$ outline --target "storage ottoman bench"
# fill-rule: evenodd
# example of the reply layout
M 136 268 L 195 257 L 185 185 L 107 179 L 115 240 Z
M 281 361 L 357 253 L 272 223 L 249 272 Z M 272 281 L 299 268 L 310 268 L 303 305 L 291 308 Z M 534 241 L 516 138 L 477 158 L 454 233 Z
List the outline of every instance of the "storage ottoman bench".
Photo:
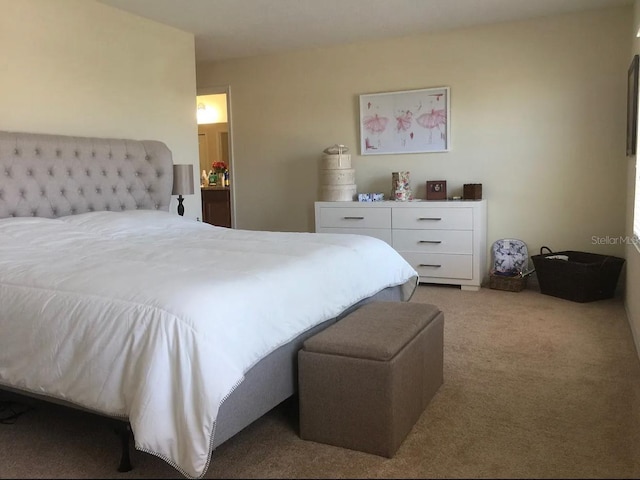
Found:
M 333 325 L 305 341 L 298 355 L 300 426 L 300 438 L 389 457 L 393 456 L 443 382 L 443 345 L 444 315 L 435 305 L 400 302 L 372 302 L 351 313 Z

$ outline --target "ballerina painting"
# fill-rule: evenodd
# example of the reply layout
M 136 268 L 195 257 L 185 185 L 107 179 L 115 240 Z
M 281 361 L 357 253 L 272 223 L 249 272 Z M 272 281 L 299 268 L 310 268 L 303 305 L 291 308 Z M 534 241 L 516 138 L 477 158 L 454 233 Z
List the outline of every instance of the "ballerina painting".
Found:
M 449 123 L 450 117 L 449 107 L 450 87 L 441 87 L 428 89 L 360 95 L 360 120 L 361 154 L 386 154 L 444 152 L 449 150 L 450 127 Z
M 389 118 L 375 114 L 373 115 L 369 115 L 364 117 L 362 124 L 365 130 L 376 137 L 376 141 L 374 142 L 367 136 L 365 140 L 365 149 L 368 151 L 373 150 L 377 150 L 380 145 L 379 137 L 386 129 Z
M 368 116 L 363 119 L 363 124 L 366 130 L 371 133 L 375 134 L 384 132 L 386 128 L 388 122 L 388 118 L 378 116 L 378 113 L 372 116 Z
M 410 130 L 412 126 L 412 121 L 413 113 L 409 110 L 403 110 L 399 116 L 396 116 L 396 132 L 400 137 L 401 142 L 403 147 L 407 146 L 406 145 L 407 137 L 407 132 L 410 139 L 413 139 L 413 134 Z
M 433 141 L 433 130 L 438 129 L 441 139 L 443 139 L 444 129 L 446 129 L 447 121 L 446 111 L 442 108 L 437 110 L 433 109 L 429 112 L 421 115 L 415 120 L 418 124 L 429 131 L 429 140 L 431 144 Z

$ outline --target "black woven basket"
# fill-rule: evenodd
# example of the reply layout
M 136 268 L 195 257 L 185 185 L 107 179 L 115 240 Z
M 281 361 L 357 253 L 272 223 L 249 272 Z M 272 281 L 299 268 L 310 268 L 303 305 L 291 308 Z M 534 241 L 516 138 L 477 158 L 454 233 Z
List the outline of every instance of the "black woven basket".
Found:
M 625 260 L 618 257 L 575 251 L 552 252 L 550 248 L 542 246 L 539 254 L 531 257 L 535 268 L 541 293 L 581 303 L 611 298 L 614 296 L 619 276 Z M 548 258 L 548 256 L 563 255 L 567 256 L 568 260 Z M 550 252 L 546 254 L 542 253 L 545 249 Z

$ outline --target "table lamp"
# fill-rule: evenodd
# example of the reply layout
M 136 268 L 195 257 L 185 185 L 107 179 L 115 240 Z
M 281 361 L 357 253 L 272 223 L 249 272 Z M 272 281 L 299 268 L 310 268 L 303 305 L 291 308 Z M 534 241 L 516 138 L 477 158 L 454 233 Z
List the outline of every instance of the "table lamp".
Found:
M 173 182 L 172 195 L 178 195 L 178 206 L 177 211 L 180 216 L 184 216 L 183 195 L 194 194 L 194 182 L 193 165 L 189 164 L 183 164 L 179 165 L 173 165 Z

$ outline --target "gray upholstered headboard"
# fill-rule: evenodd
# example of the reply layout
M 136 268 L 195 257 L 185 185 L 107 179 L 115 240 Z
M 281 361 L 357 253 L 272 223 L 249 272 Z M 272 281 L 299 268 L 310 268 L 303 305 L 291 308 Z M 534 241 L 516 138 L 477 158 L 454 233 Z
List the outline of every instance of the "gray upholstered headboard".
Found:
M 157 141 L 93 138 L 39 134 L 6 132 L 0 131 L 0 218 L 29 216 L 46 217 L 56 217 L 93 211 L 113 210 L 154 209 L 168 210 L 171 197 L 173 173 L 171 152 L 164 143 Z

